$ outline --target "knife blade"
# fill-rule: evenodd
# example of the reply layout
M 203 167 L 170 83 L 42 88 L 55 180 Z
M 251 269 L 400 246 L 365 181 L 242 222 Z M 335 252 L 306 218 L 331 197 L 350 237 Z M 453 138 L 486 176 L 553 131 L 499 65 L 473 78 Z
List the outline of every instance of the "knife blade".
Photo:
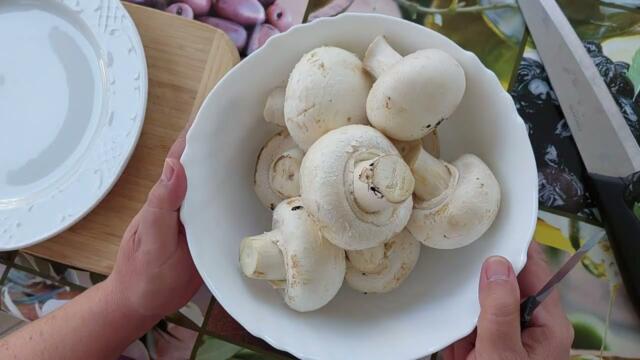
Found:
M 553 289 L 575 266 L 586 253 L 591 250 L 601 237 L 601 234 L 594 234 L 591 238 L 580 247 L 562 266 L 547 282 L 536 294 L 528 297 L 521 303 L 521 316 L 520 314 L 521 330 L 527 327 L 532 317 L 533 311 L 546 299 Z
M 557 4 L 554 0 L 519 0 L 519 5 L 556 94 L 588 172 L 611 176 L 625 176 L 640 170 L 640 150 L 608 88 L 579 38 Z
M 521 11 L 556 94 L 589 176 L 591 188 L 596 198 L 623 281 L 636 312 L 640 315 L 640 262 L 636 260 L 640 252 L 640 221 L 633 212 L 631 204 L 640 199 L 625 199 L 625 194 L 629 194 L 632 186 L 640 186 L 640 149 L 614 99 L 582 43 L 555 0 L 518 0 Z

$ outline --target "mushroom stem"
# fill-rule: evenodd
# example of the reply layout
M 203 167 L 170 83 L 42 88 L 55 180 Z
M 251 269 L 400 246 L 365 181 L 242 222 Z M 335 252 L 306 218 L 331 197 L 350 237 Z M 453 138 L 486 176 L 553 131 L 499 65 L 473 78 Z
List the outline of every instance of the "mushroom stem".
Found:
M 438 131 L 434 129 L 433 131 L 429 133 L 424 137 L 422 139 L 422 146 L 428 153 L 437 158 L 441 157 L 440 156 L 440 147 L 437 132 Z
M 391 47 L 383 36 L 377 36 L 367 49 L 363 60 L 363 64 L 366 70 L 376 78 L 380 77 L 385 72 L 390 68 L 401 60 L 402 56 Z
M 451 173 L 444 162 L 434 157 L 424 150 L 422 148 L 416 160 L 412 165 L 412 169 L 416 180 L 415 192 L 418 197 L 424 200 L 430 200 L 435 198 L 448 189 L 450 185 Z
M 268 122 L 277 125 L 281 127 L 286 127 L 284 119 L 284 111 L 285 89 L 284 87 L 277 87 L 270 93 L 266 101 L 265 107 L 263 113 L 264 119 Z
M 375 273 L 379 271 L 384 267 L 385 245 L 383 244 L 374 247 L 361 250 L 348 250 L 346 253 L 351 264 L 354 268 L 362 272 L 369 273 Z
M 274 289 L 284 289 L 286 286 L 286 280 L 271 280 L 269 282 Z
M 270 167 L 270 174 L 269 179 L 271 188 L 283 198 L 289 198 L 297 196 L 300 192 L 299 181 L 299 170 L 304 154 L 300 148 L 295 147 L 284 152 L 275 158 Z
M 286 280 L 286 273 L 284 259 L 282 252 L 276 243 L 279 239 L 280 233 L 276 230 L 259 235 L 244 238 L 241 243 L 240 248 L 240 263 L 243 273 L 248 277 L 256 279 L 269 280 Z
M 400 203 L 410 197 L 414 189 L 415 181 L 410 169 L 400 156 L 394 155 L 384 155 L 373 159 L 359 162 L 355 166 L 353 182 L 354 196 L 356 202 L 363 211 L 371 213 L 377 212 L 385 209 L 394 204 Z
M 437 159 L 424 149 L 421 141 L 413 141 L 411 142 L 397 142 L 396 146 L 409 166 L 415 178 L 415 187 L 414 192 L 420 199 L 428 201 L 437 197 L 447 190 L 451 185 L 451 172 L 444 161 Z

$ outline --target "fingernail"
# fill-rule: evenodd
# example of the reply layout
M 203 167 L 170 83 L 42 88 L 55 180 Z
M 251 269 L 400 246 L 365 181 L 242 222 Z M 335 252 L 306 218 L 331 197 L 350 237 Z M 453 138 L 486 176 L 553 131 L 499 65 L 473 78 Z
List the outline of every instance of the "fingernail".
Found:
M 487 259 L 484 266 L 485 270 L 485 275 L 486 279 L 490 282 L 502 280 L 508 280 L 510 276 L 510 265 L 508 261 L 504 258 L 499 256 L 494 256 Z
M 161 177 L 161 181 L 167 183 L 171 182 L 175 172 L 175 169 L 172 163 L 169 159 L 166 159 L 164 165 L 163 171 Z

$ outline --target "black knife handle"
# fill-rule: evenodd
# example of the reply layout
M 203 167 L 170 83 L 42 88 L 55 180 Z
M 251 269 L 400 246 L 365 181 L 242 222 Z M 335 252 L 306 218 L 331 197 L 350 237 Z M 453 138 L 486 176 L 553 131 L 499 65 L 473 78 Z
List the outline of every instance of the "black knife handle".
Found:
M 535 296 L 529 296 L 521 302 L 520 309 L 520 321 L 521 331 L 522 331 L 529 327 L 533 314 L 534 310 L 540 305 L 540 303 Z
M 621 274 L 627 292 L 636 310 L 636 314 L 640 316 L 640 221 L 633 211 L 633 203 L 640 200 L 634 195 L 640 187 L 640 171 L 625 178 L 612 177 L 595 174 L 590 174 L 593 189 L 597 198 L 601 214 L 604 221 L 610 243 L 613 249 L 617 264 Z

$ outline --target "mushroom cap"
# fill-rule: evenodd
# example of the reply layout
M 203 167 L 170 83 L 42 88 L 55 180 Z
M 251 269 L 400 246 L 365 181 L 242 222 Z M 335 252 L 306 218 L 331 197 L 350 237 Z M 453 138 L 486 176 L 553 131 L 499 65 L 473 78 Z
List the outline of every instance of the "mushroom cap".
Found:
M 299 197 L 282 201 L 276 208 L 273 215 L 273 228 L 280 230 L 281 236 L 276 243 L 281 250 L 285 261 L 286 275 L 286 284 L 281 289 L 283 297 L 288 306 L 297 311 L 303 312 L 315 310 L 325 305 L 335 296 L 342 285 L 346 269 L 346 263 L 344 250 L 337 247 L 326 240 L 318 230 L 316 223 L 306 211 Z
M 367 293 L 383 293 L 391 291 L 400 285 L 408 276 L 415 266 L 418 260 L 421 248 L 420 243 L 405 229 L 394 237 L 384 245 L 384 251 L 383 266 L 377 272 L 365 272 L 357 268 L 349 261 L 347 261 L 347 270 L 345 280 L 355 290 Z
M 353 172 L 357 163 L 373 159 L 379 156 L 389 154 L 400 155 L 393 144 L 379 131 L 369 126 L 361 125 L 349 125 L 331 131 L 320 138 L 309 149 L 302 162 L 300 170 L 300 185 L 302 201 L 306 209 L 316 220 L 323 235 L 335 245 L 348 250 L 360 250 L 377 246 L 385 242 L 404 228 L 411 214 L 413 203 L 410 195 L 406 200 L 375 213 L 364 212 L 357 205 L 353 196 Z
M 254 189 L 259 199 L 264 206 L 273 210 L 278 203 L 285 199 L 299 195 L 299 169 L 300 163 L 289 154 L 297 151 L 301 152 L 297 145 L 285 129 L 274 135 L 263 147 L 258 155 L 254 177 Z M 286 158 L 288 159 L 288 166 L 278 166 L 278 161 Z M 280 176 L 278 179 L 274 179 L 274 175 Z
M 494 175 L 484 162 L 476 156 L 471 154 L 465 154 L 455 161 L 450 168 L 457 169 L 453 174 L 453 189 L 447 197 L 437 198 L 430 201 L 416 202 L 415 207 L 407 228 L 416 239 L 427 246 L 440 249 L 454 249 L 470 244 L 481 236 L 492 224 L 498 212 L 500 204 L 500 186 Z
M 415 140 L 423 137 L 435 129 L 438 125 L 452 114 L 462 99 L 466 87 L 464 71 L 458 62 L 450 55 L 440 49 L 424 49 L 408 55 L 379 77 L 372 87 L 367 99 L 366 108 L 368 118 L 372 125 L 391 138 L 404 141 Z
M 285 94 L 284 111 L 285 123 L 295 141 L 303 150 L 307 150 L 316 140 L 329 131 L 348 124 L 367 124 L 365 105 L 372 81 L 358 57 L 352 53 L 336 47 L 319 47 L 305 54 L 295 66 L 289 77 Z

